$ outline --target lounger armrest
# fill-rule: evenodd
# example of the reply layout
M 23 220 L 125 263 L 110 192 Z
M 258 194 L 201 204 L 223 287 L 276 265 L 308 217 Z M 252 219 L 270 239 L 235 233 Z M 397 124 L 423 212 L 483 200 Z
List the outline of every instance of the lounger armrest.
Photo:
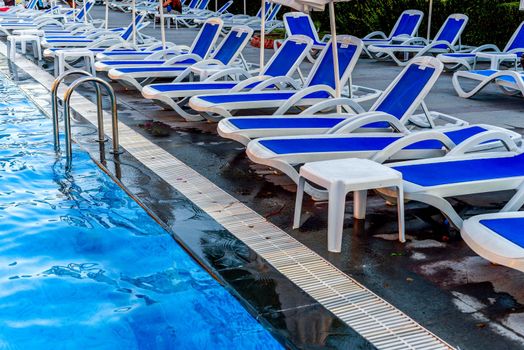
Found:
M 337 98 L 327 99 L 312 106 L 300 113 L 302 115 L 308 115 L 315 114 L 322 111 L 329 109 L 333 109 L 335 107 L 340 106 L 350 113 L 357 114 L 364 113 L 366 112 L 362 106 L 355 101 L 349 98 L 345 97 Z
M 399 152 L 409 146 L 419 142 L 431 140 L 440 141 L 444 147 L 448 149 L 452 149 L 456 145 L 446 135 L 440 132 L 434 131 L 420 131 L 403 137 L 396 141 L 377 153 L 375 155 L 372 160 L 378 163 L 383 163 L 395 156 Z
M 167 60 L 161 65 L 166 66 L 167 66 L 176 64 L 185 60 L 193 59 L 198 62 L 199 60 L 200 62 L 201 58 L 199 55 L 193 54 L 180 54 L 182 55 L 178 55 Z
M 482 45 L 472 50 L 471 53 L 484 52 L 500 52 L 500 50 L 496 45 L 492 44 L 484 44 L 486 45 Z
M 413 45 L 418 44 L 429 45 L 429 43 L 427 39 L 422 37 L 414 37 L 410 38 L 401 43 L 401 45 Z
M 163 59 L 167 61 L 171 58 L 167 58 L 167 55 L 172 54 L 177 54 L 177 51 L 169 48 L 164 49 L 166 50 L 160 49 L 162 50 L 156 50 L 152 53 L 148 55 L 143 59 L 146 60 L 156 60 Z
M 382 39 L 386 40 L 388 39 L 387 35 L 384 32 L 380 31 L 375 31 L 368 34 L 364 37 L 361 39 Z
M 500 141 L 507 150 L 511 152 L 517 152 L 518 148 L 517 144 L 513 141 L 508 133 L 498 130 L 488 130 L 475 135 L 470 137 L 452 149 L 446 156 L 458 156 L 463 155 L 469 152 L 474 151 L 475 146 L 479 146 L 484 143 L 491 142 Z
M 403 133 L 407 134 L 409 131 L 404 124 L 399 121 L 396 117 L 391 114 L 375 111 L 358 114 L 339 123 L 328 131 L 327 133 L 332 134 L 344 134 L 353 132 L 367 125 L 375 123 L 386 123 L 393 129 L 397 132 Z
M 104 51 L 109 52 L 116 50 L 125 49 L 132 49 L 137 50 L 138 48 L 132 44 L 127 42 L 122 42 L 124 43 L 119 43 L 112 45 L 105 49 L 104 50 Z
M 264 81 L 271 78 L 271 76 L 264 75 L 262 76 L 258 76 L 250 77 L 237 83 L 229 92 L 239 92 L 246 89 L 252 84 Z
M 300 84 L 297 83 L 293 78 L 286 76 L 279 76 L 275 77 L 272 77 L 268 79 L 254 87 L 251 91 L 253 92 L 257 91 L 261 91 L 267 88 L 272 86 L 276 86 L 278 88 L 292 87 L 293 89 L 298 90 L 300 89 Z
M 222 62 L 216 59 L 212 59 L 208 58 L 195 63 L 191 66 L 196 67 L 203 67 L 211 65 L 217 65 L 223 67 L 223 69 L 229 68 L 229 66 L 224 65 Z
M 88 35 L 86 35 L 87 39 L 89 39 L 94 40 L 103 36 L 117 36 L 121 35 L 117 32 L 116 32 L 109 30 L 97 30 L 93 31 L 90 31 L 92 32 Z
M 249 72 L 244 69 L 240 67 L 233 67 L 229 68 L 226 68 L 218 72 L 213 74 L 204 80 L 207 81 L 215 81 L 226 77 L 235 75 L 239 76 L 243 76 L 246 80 L 253 78 Z
M 320 40 L 320 42 L 325 43 L 327 43 L 331 38 L 332 37 L 331 34 L 325 34 Z
M 313 93 L 322 91 L 328 93 L 331 97 L 335 97 L 336 93 L 334 89 L 327 85 L 314 85 L 316 86 L 311 86 L 298 91 L 293 95 L 280 107 L 272 115 L 282 115 L 286 113 L 290 108 L 296 105 L 296 103 L 303 99 L 305 97 Z
M 437 46 L 443 45 L 447 46 L 450 51 L 455 51 L 449 42 L 444 40 L 439 40 L 441 41 L 434 41 L 427 45 L 421 52 L 426 52 Z

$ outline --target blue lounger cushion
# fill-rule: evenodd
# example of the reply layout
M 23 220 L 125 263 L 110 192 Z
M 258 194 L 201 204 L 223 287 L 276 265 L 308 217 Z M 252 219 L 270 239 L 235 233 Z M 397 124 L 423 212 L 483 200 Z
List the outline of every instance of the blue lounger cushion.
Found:
M 332 152 L 371 151 L 380 151 L 403 136 L 401 135 L 383 137 L 336 137 L 332 138 L 320 137 L 316 137 L 292 138 L 260 140 L 260 144 L 267 148 L 276 154 L 315 153 Z M 486 131 L 486 129 L 476 126 L 465 128 L 444 133 L 454 142 L 459 143 L 472 136 L 481 132 Z M 432 140 L 418 142 L 405 148 L 415 150 L 426 149 L 440 149 L 444 146 L 439 141 Z
M 488 77 L 498 72 L 499 71 L 493 70 L 473 70 L 469 72 L 475 74 L 476 74 Z M 498 77 L 495 79 L 512 83 L 516 83 L 515 79 L 512 77 L 507 75 L 503 75 L 503 76 Z M 524 79 L 524 74 L 520 72 L 521 75 Z
M 49 40 L 46 40 L 47 43 L 65 43 L 63 44 L 72 43 L 91 43 L 94 41 L 87 39 L 76 39 L 62 40 L 58 40 L 53 39 Z
M 219 90 L 230 89 L 236 86 L 238 82 L 233 82 L 229 83 L 225 82 L 223 83 L 201 83 L 199 84 L 181 83 L 153 84 L 149 86 L 153 87 L 156 90 L 160 92 L 188 91 L 205 90 Z
M 490 158 L 443 162 L 424 164 L 419 164 L 408 166 L 399 166 L 394 168 L 402 173 L 404 180 L 426 187 L 450 184 L 454 184 L 474 181 L 478 181 L 511 177 L 524 176 L 524 154 L 501 158 Z
M 296 92 L 288 92 L 282 91 L 284 92 L 260 93 L 244 93 L 246 94 L 239 93 L 228 95 L 218 95 L 200 96 L 200 98 L 208 102 L 216 104 L 229 103 L 245 102 L 264 101 L 276 101 L 287 100 L 293 96 Z M 328 98 L 329 94 L 323 91 L 320 91 L 309 94 L 304 98 Z
M 337 118 L 286 118 L 246 118 L 238 118 L 230 119 L 230 123 L 241 130 L 252 129 L 272 129 L 287 128 L 300 129 L 304 128 L 308 129 L 313 128 L 330 128 L 345 120 L 346 119 L 341 117 Z
M 443 53 L 442 56 L 446 56 L 460 58 L 475 58 L 476 56 L 476 54 L 474 53 Z
M 520 217 L 513 218 L 503 218 L 491 219 L 479 220 L 480 223 L 500 236 L 521 247 L 524 247 L 524 218 Z
M 131 73 L 150 72 L 168 72 L 181 71 L 185 70 L 188 66 L 167 66 L 163 67 L 135 67 L 123 68 L 117 69 L 118 72 L 125 73 Z

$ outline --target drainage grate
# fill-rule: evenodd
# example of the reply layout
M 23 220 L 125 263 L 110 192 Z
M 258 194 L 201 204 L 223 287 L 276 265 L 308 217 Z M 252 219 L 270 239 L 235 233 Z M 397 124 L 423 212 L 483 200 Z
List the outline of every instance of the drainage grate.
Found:
M 320 256 L 259 215 L 173 156 L 123 124 L 119 124 L 120 134 L 120 143 L 128 152 L 207 213 L 219 223 L 261 256 L 285 276 L 325 307 L 359 333 L 379 349 L 422 349 L 427 350 L 452 349 L 452 347 L 393 306 L 339 270 Z M 14 63 L 45 87 L 50 86 L 54 78 L 28 60 L 20 58 Z M 96 125 L 96 106 L 75 92 L 72 105 L 77 107 L 85 119 Z M 0 42 L 0 52 L 6 55 L 6 45 Z M 110 130 L 110 118 L 106 118 L 107 124 L 105 130 Z

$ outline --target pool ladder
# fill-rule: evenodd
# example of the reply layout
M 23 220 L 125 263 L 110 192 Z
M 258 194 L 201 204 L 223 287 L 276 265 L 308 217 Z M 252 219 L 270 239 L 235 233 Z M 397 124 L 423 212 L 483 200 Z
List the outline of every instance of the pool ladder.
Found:
M 103 117 L 102 93 L 100 86 L 104 87 L 110 98 L 111 103 L 112 121 L 112 153 L 116 156 L 120 155 L 118 124 L 118 117 L 116 97 L 113 89 L 109 83 L 92 75 L 84 70 L 69 70 L 56 78 L 53 83 L 51 89 L 51 100 L 53 127 L 54 147 L 56 152 L 60 152 L 59 125 L 59 112 L 58 89 L 63 80 L 71 75 L 79 75 L 84 76 L 77 79 L 69 86 L 64 95 L 63 100 L 63 114 L 65 134 L 66 170 L 70 170 L 72 165 L 71 114 L 70 100 L 72 95 L 76 88 L 85 83 L 92 83 L 95 87 L 97 106 L 98 141 L 102 144 L 106 141 L 104 130 Z M 105 164 L 105 152 L 103 146 L 100 149 L 100 158 L 102 163 Z

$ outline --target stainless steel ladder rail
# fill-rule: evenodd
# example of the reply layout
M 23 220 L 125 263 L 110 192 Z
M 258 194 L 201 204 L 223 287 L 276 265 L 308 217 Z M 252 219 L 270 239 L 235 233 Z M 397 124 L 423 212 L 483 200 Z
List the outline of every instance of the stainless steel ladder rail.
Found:
M 112 121 L 112 144 L 113 148 L 112 153 L 116 156 L 120 155 L 118 124 L 118 115 L 116 97 L 113 89 L 110 84 L 103 80 L 93 76 L 88 72 L 81 70 L 70 70 L 59 76 L 53 83 L 51 89 L 51 100 L 55 151 L 60 152 L 59 127 L 59 122 L 58 89 L 62 81 L 68 76 L 76 74 L 85 76 L 75 80 L 68 88 L 65 93 L 63 99 L 63 114 L 65 134 L 66 170 L 70 170 L 72 165 L 72 143 L 70 100 L 75 89 L 79 86 L 85 83 L 93 83 L 96 92 L 97 104 L 98 142 L 102 143 L 105 142 L 105 132 L 104 134 L 102 95 L 100 85 L 105 89 L 110 98 L 111 103 Z M 105 153 L 102 145 L 101 147 L 100 154 L 101 161 L 105 164 Z
M 69 76 L 74 75 L 93 76 L 89 72 L 78 69 L 67 71 L 56 78 L 53 83 L 51 87 L 51 103 L 52 113 L 54 144 L 55 151 L 58 152 L 60 151 L 59 131 L 59 120 L 58 89 L 63 80 Z M 98 124 L 102 126 L 103 115 L 102 98 L 100 88 L 98 84 L 95 84 L 95 89 L 97 97 L 97 114 Z M 99 137 L 98 142 L 104 142 L 105 140 L 103 125 L 101 130 L 99 127 L 98 134 Z

